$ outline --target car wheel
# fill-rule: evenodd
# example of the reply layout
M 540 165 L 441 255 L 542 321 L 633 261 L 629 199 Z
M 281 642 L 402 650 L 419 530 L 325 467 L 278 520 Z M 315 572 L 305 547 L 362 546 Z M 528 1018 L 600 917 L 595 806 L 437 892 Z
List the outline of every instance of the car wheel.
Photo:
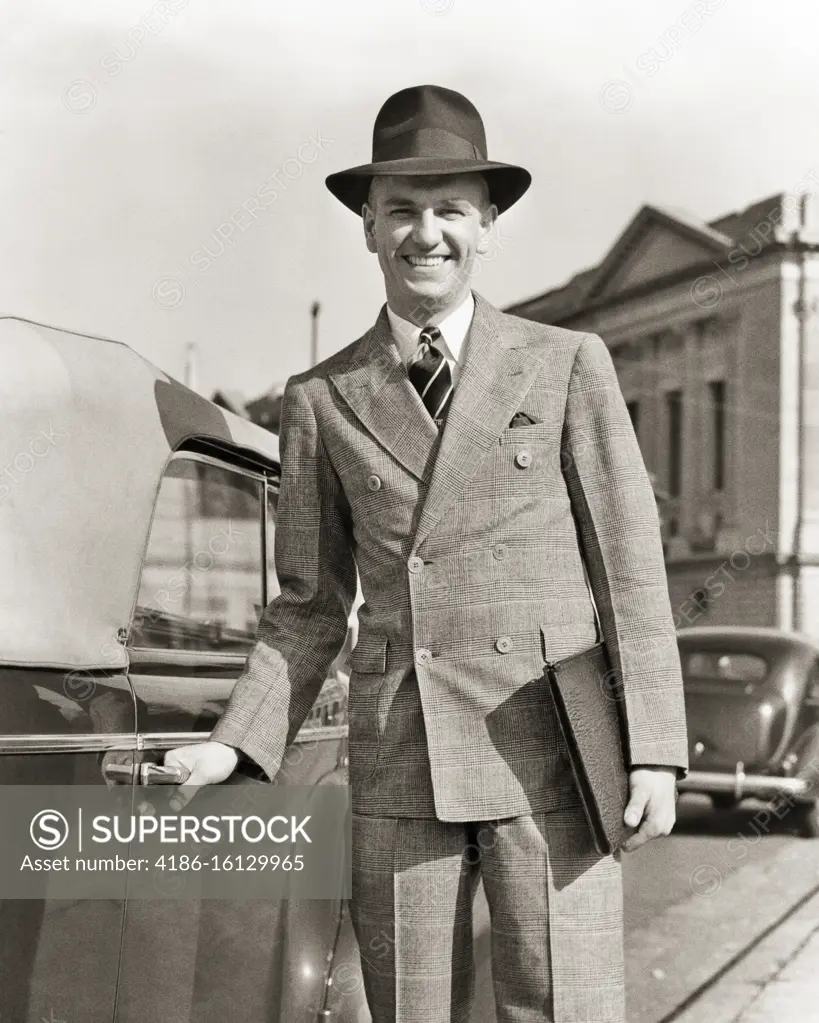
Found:
M 714 809 L 721 811 L 726 811 L 732 809 L 736 806 L 736 800 L 732 794 L 728 793 L 711 793 L 711 799 Z
M 819 802 L 815 801 L 809 803 L 803 803 L 795 805 L 792 811 L 795 816 L 794 823 L 800 835 L 806 838 L 819 838 Z

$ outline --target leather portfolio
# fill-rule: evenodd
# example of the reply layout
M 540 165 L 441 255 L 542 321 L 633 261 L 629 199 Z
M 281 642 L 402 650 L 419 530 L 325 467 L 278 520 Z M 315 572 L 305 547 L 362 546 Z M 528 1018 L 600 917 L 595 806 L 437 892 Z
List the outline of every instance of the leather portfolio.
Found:
M 635 829 L 626 826 L 623 817 L 629 798 L 629 779 L 625 755 L 625 730 L 622 703 L 623 696 L 611 668 L 604 643 L 600 641 L 590 649 L 546 665 L 550 690 L 576 782 L 597 850 L 602 856 L 614 852 Z

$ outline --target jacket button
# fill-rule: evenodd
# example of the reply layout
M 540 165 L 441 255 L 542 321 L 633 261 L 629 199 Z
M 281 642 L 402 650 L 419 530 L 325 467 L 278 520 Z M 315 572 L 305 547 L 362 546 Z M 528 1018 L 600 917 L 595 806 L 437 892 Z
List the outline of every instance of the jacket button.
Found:
M 428 664 L 432 659 L 432 655 L 431 651 L 425 648 L 421 648 L 416 651 L 415 657 L 416 663 L 423 665 Z
M 532 455 L 527 451 L 519 451 L 515 457 L 515 461 L 518 466 L 522 468 L 526 468 L 532 463 Z
M 496 650 L 501 653 L 509 653 L 513 648 L 513 644 L 512 639 L 508 636 L 501 636 L 496 640 L 495 645 Z
M 372 491 L 376 491 L 381 490 L 382 482 L 379 476 L 373 474 L 368 477 L 367 484 L 368 488 Z
M 411 573 L 416 574 L 421 572 L 425 566 L 422 558 L 417 556 L 412 556 L 408 562 L 408 568 Z
M 497 544 L 493 546 L 492 551 L 493 557 L 498 560 L 502 560 L 506 555 L 508 547 L 504 544 Z

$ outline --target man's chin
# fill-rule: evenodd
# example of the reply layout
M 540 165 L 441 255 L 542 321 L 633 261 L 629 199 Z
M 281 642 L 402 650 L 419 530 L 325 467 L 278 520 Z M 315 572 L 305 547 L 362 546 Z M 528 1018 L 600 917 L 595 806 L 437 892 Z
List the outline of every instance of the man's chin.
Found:
M 438 280 L 431 279 L 425 280 L 403 280 L 403 289 L 408 300 L 425 301 L 433 303 L 437 306 L 446 306 L 463 290 L 461 281 L 457 280 L 453 274 Z

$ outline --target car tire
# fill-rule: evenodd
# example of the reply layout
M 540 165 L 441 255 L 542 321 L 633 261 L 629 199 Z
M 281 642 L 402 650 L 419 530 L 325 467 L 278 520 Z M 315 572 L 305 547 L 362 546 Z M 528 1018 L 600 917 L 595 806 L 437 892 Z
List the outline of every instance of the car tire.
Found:
M 819 838 L 819 801 L 814 801 L 809 803 L 801 803 L 794 806 L 792 811 L 795 816 L 794 821 L 795 826 L 800 836 L 807 838 Z
M 713 808 L 718 811 L 727 811 L 732 809 L 738 804 L 733 794 L 729 793 L 711 793 L 711 799 Z

